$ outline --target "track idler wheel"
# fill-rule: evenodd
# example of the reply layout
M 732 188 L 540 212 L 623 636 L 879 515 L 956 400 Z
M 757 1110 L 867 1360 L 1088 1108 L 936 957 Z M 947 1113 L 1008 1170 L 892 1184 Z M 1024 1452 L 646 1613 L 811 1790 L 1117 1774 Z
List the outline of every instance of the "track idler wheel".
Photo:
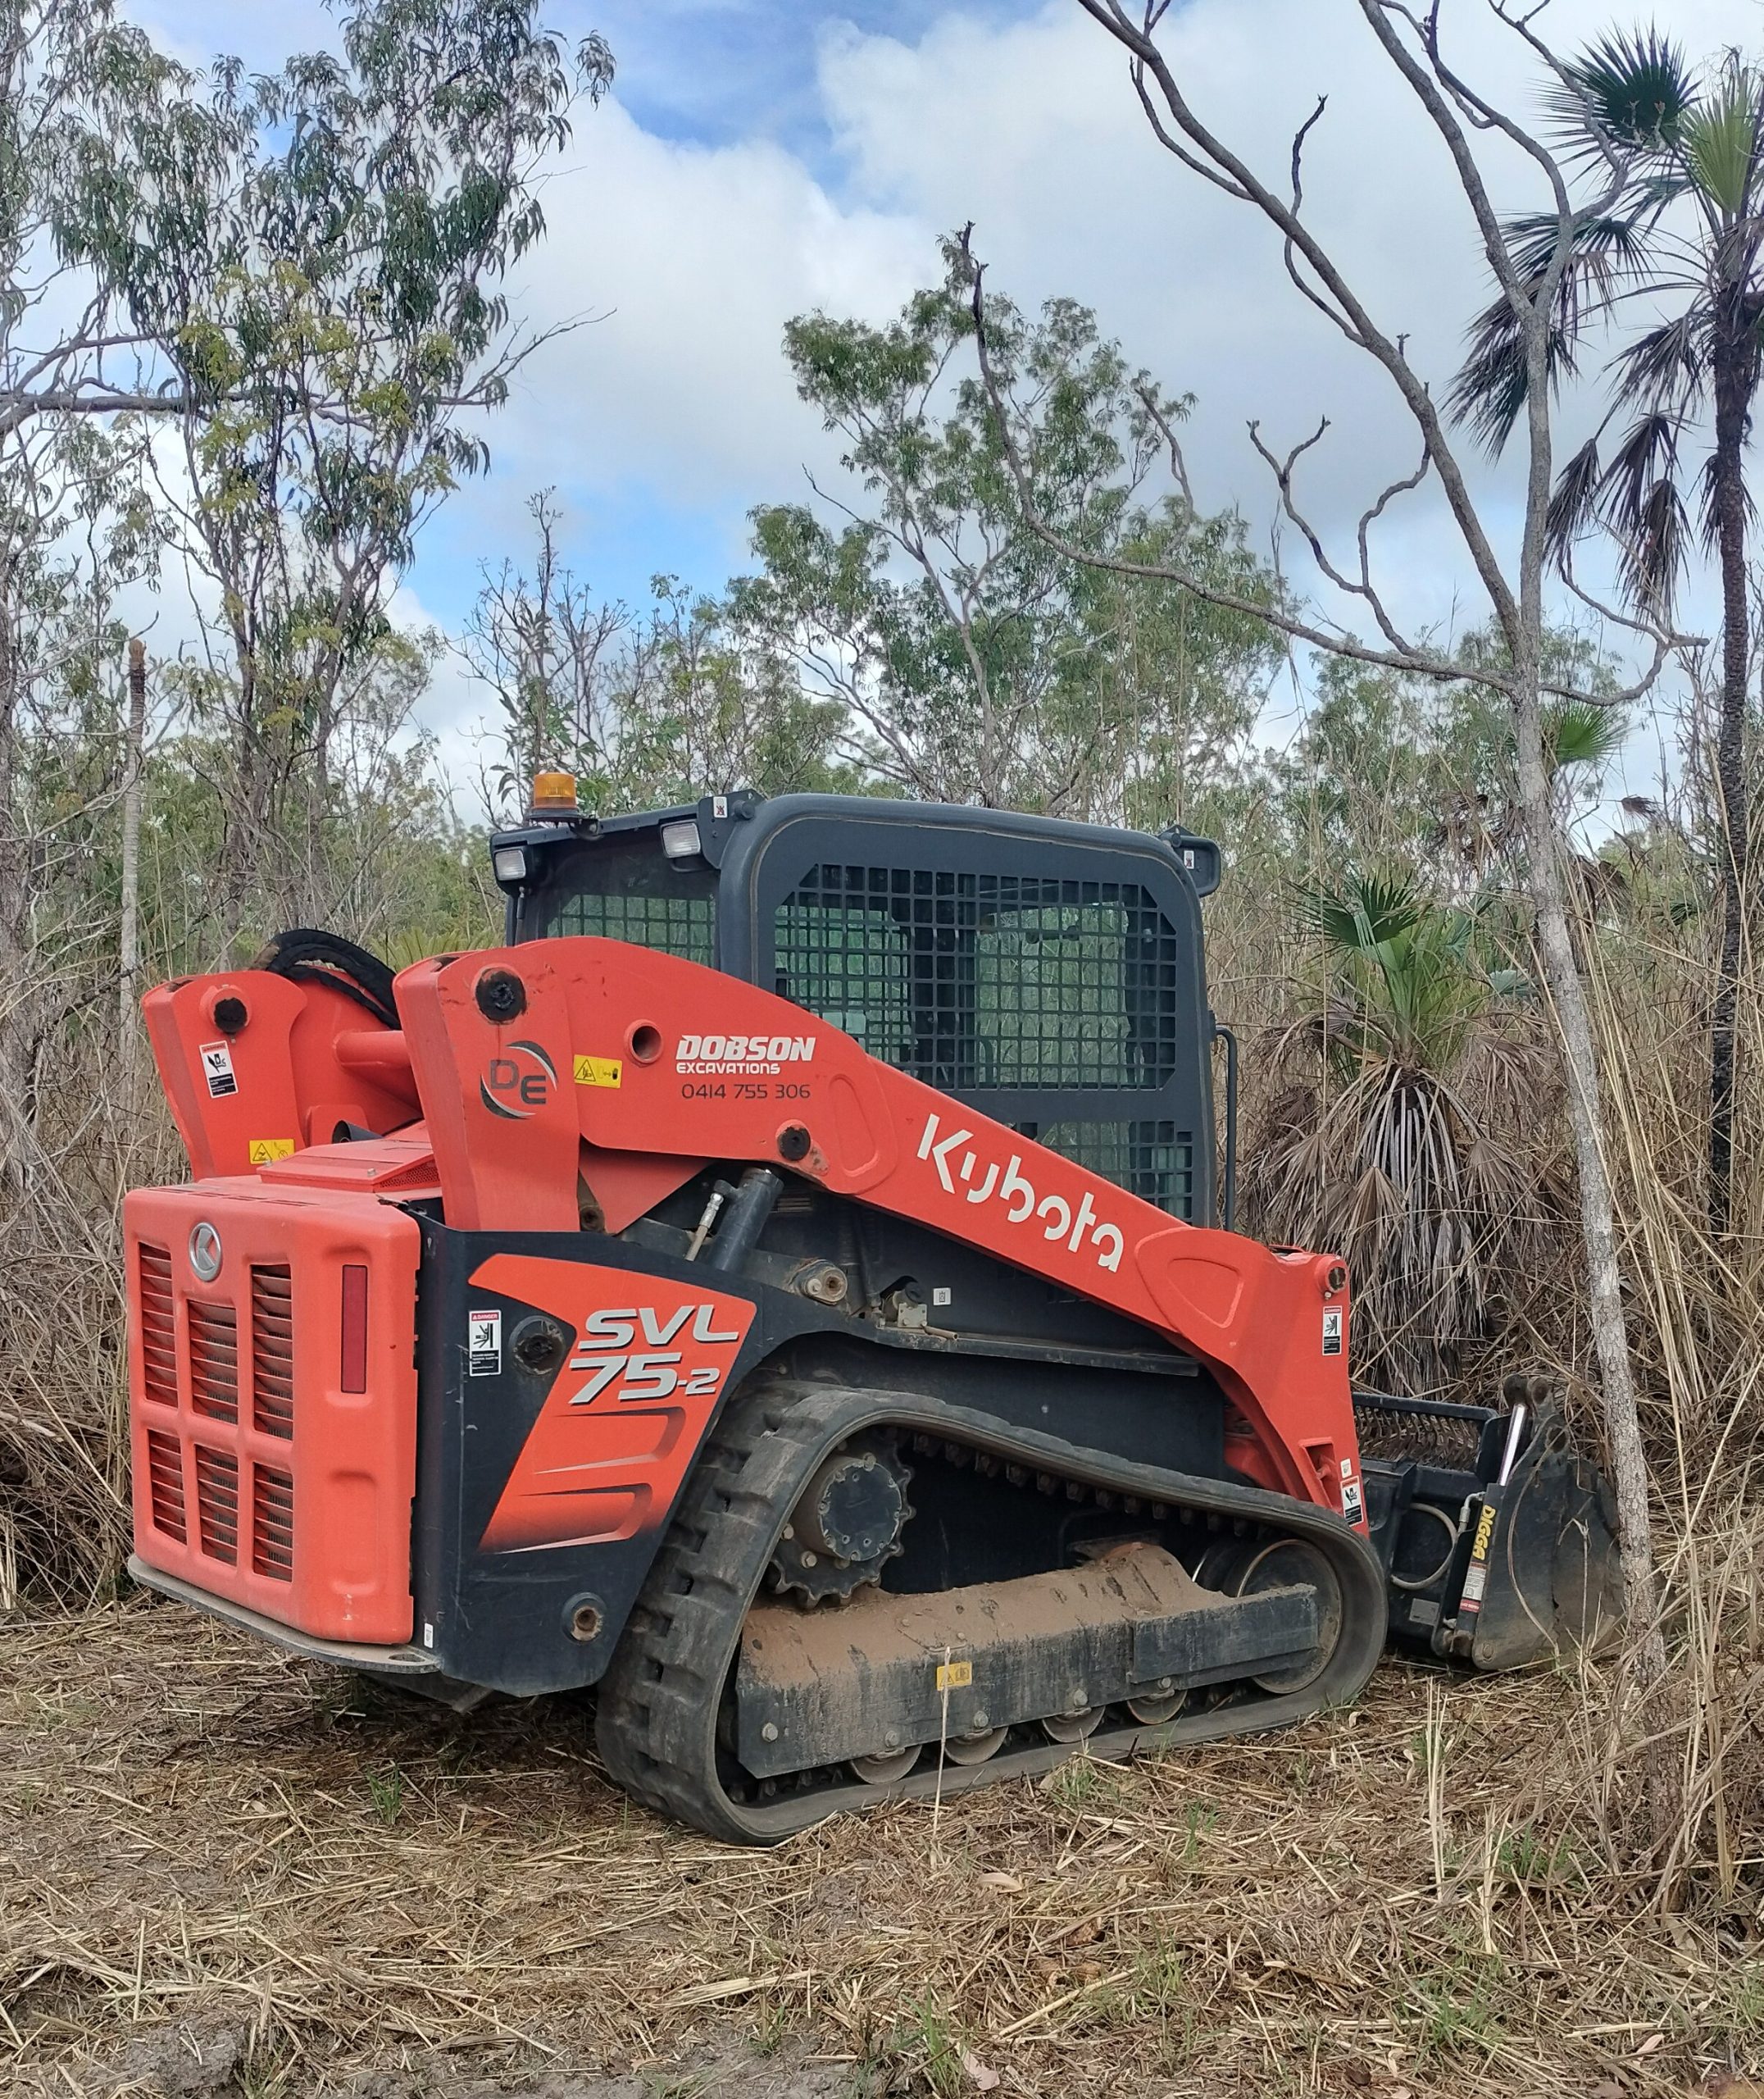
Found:
M 950 1738 L 943 1745 L 943 1755 L 949 1762 L 962 1765 L 976 1764 L 989 1760 L 1002 1746 L 1009 1732 L 1006 1727 L 1001 1726 Z
M 1094 1706 L 1059 1714 L 1043 1717 L 1039 1723 L 1049 1741 L 1063 1745 L 1075 1745 L 1084 1740 L 1095 1732 L 1102 1719 L 1105 1710 L 1102 1706 Z
M 1146 1726 L 1162 1725 L 1175 1718 L 1187 1702 L 1186 1689 L 1176 1689 L 1166 1693 L 1146 1695 L 1125 1701 L 1125 1709 L 1135 1720 Z
M 1241 1596 L 1303 1585 L 1312 1587 L 1316 1593 L 1318 1644 L 1310 1655 L 1284 1667 L 1271 1669 L 1249 1679 L 1259 1687 L 1273 1694 L 1303 1691 L 1324 1673 L 1331 1660 L 1341 1633 L 1343 1612 L 1341 1584 L 1321 1549 L 1303 1539 L 1281 1539 L 1253 1548 L 1232 1586 L 1234 1593 Z

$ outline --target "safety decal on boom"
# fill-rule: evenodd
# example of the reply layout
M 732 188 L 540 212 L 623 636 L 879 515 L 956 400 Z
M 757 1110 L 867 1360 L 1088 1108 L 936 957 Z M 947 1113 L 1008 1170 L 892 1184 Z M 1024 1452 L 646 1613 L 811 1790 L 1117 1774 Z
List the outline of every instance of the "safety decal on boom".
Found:
M 1326 1357 L 1340 1355 L 1343 1350 L 1343 1314 L 1341 1306 L 1325 1307 L 1322 1316 L 1322 1355 Z
M 198 1045 L 198 1053 L 202 1071 L 210 1098 L 217 1100 L 238 1095 L 239 1088 L 229 1044 L 224 1040 Z

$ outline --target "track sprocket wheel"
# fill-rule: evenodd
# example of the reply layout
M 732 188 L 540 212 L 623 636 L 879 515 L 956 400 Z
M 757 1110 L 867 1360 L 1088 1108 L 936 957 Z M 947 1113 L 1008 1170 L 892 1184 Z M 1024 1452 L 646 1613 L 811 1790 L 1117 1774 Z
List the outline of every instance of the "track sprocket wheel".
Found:
M 827 1456 L 808 1482 L 775 1547 L 766 1573 L 770 1587 L 807 1609 L 827 1601 L 843 1602 L 862 1587 L 878 1582 L 886 1563 L 902 1551 L 902 1532 L 914 1512 L 906 1496 L 912 1473 L 891 1436 L 872 1434 L 857 1437 Z

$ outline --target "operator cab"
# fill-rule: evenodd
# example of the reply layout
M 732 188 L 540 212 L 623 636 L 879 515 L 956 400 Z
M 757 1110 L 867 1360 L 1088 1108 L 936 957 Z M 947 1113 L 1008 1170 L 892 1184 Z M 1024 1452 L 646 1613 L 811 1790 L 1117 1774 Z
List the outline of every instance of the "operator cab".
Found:
M 493 868 L 507 900 L 507 940 L 597 934 L 701 963 L 786 997 L 850 1035 L 873 1054 L 1190 1223 L 1216 1222 L 1211 1049 L 1218 1028 L 1207 1006 L 1199 899 L 1218 886 L 1219 848 L 1178 827 L 1157 836 L 1001 811 L 863 797 L 734 793 L 644 814 L 602 817 L 577 812 L 567 776 L 541 776 L 528 825 L 492 836 Z M 1228 1064 L 1225 1223 L 1230 1210 L 1234 1062 Z

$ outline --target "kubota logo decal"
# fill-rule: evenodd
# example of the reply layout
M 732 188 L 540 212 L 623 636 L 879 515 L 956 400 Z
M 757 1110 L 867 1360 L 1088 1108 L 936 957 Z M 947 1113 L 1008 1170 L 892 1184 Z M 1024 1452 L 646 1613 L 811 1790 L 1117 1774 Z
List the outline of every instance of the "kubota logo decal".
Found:
M 491 1057 L 480 1081 L 480 1097 L 484 1106 L 494 1114 L 507 1119 L 527 1119 L 544 1106 L 557 1081 L 557 1068 L 548 1052 L 537 1043 L 521 1040 L 507 1045 L 506 1053 Z
M 682 1075 L 777 1076 L 784 1064 L 812 1061 L 816 1039 L 812 1036 L 693 1035 L 682 1035 L 675 1048 L 675 1068 Z
M 979 1204 L 995 1199 L 1005 1205 L 1009 1223 L 1017 1226 L 1037 1220 L 1046 1240 L 1063 1241 L 1075 1253 L 1089 1244 L 1100 1268 L 1112 1273 L 1119 1268 L 1124 1250 L 1124 1236 L 1117 1225 L 1098 1219 L 1091 1194 L 1084 1192 L 1075 1209 L 1063 1196 L 1052 1193 L 1042 1197 L 1022 1171 L 1021 1156 L 1013 1153 L 1002 1169 L 996 1160 L 983 1163 L 971 1148 L 973 1131 L 960 1127 L 939 1136 L 939 1117 L 929 1114 L 916 1156 L 932 1163 L 945 1193 L 962 1193 L 969 1203 Z

